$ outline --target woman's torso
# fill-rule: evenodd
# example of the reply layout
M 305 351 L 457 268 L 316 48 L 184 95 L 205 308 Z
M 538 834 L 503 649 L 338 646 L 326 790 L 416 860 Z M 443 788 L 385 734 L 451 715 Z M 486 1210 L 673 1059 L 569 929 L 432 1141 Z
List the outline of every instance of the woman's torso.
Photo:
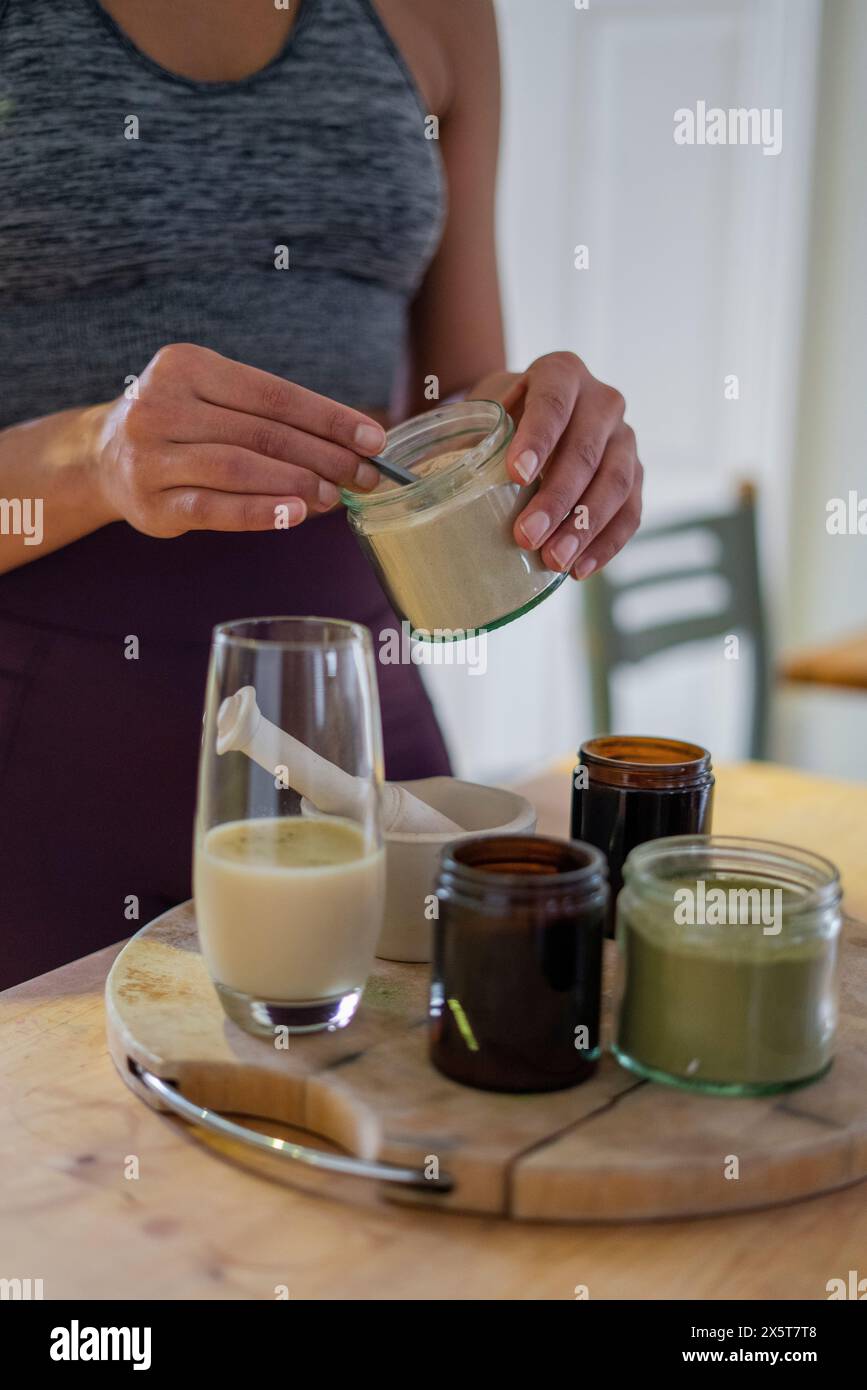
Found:
M 0 425 L 116 397 L 168 341 L 194 341 L 370 411 L 387 408 L 401 356 L 408 305 L 439 240 L 444 180 L 435 144 L 424 138 L 424 113 L 410 76 L 367 0 L 305 0 L 290 39 L 265 70 L 238 82 L 211 86 L 171 75 L 131 46 L 94 0 L 0 0 Z M 217 621 L 280 611 L 359 619 L 377 630 L 396 621 L 342 514 L 334 513 L 287 531 L 253 535 L 199 533 L 158 541 L 118 522 L 0 578 L 0 988 L 117 940 L 188 893 L 197 750 L 210 631 Z M 402 779 L 448 770 L 447 755 L 415 667 L 378 664 L 388 776 Z M 287 247 L 287 270 L 274 267 L 280 246 Z
M 0 425 L 117 396 L 166 342 L 193 341 L 364 409 L 384 411 L 390 402 L 405 340 L 407 308 L 438 243 L 444 212 L 444 179 L 435 141 L 425 138 L 424 101 L 370 0 L 304 0 L 283 48 L 263 70 L 234 82 L 202 82 L 170 73 L 134 46 L 96 0 L 8 0 L 0 4 Z M 174 640 L 204 640 L 215 622 L 265 610 L 320 611 L 365 621 L 384 611 L 381 592 L 338 514 L 274 535 L 191 534 L 168 542 L 145 537 L 121 522 L 0 578 L 0 611 L 26 621 L 109 635 L 121 629 Z

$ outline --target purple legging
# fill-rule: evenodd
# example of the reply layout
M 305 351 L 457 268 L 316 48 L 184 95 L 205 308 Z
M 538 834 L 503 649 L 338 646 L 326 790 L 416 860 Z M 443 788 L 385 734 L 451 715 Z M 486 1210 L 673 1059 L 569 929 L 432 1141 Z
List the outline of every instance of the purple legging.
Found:
M 196 534 L 169 541 L 151 540 L 119 523 L 0 578 L 0 987 L 4 988 L 129 935 L 152 917 L 190 895 L 192 819 L 210 631 L 215 622 L 241 617 L 310 613 L 365 622 L 376 633 L 397 622 L 341 514 L 334 514 L 277 536 Z M 449 758 L 416 667 L 378 664 L 388 778 L 396 780 L 448 772 Z M 124 659 L 124 640 L 131 634 L 140 638 L 139 660 Z M 134 895 L 139 901 L 139 919 L 125 916 L 125 903 Z

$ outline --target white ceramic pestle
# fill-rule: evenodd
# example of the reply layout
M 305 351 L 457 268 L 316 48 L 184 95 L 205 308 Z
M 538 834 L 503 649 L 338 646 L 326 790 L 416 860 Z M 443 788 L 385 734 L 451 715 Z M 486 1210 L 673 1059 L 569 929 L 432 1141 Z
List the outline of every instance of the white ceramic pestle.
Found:
M 348 774 L 266 719 L 258 708 L 255 687 L 245 686 L 221 703 L 217 718 L 217 753 L 221 755 L 234 750 L 241 751 L 271 774 L 285 767 L 288 783 L 323 813 L 360 815 L 370 784 Z M 384 783 L 382 789 L 383 832 L 436 833 L 462 834 L 461 827 L 395 783 Z

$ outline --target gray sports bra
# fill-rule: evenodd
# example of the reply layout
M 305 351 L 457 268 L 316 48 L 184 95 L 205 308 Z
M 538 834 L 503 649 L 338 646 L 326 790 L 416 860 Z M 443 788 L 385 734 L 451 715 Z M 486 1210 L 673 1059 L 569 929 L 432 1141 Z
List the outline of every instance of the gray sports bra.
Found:
M 115 397 L 166 341 L 191 340 L 365 408 L 387 405 L 402 342 L 406 308 L 438 243 L 444 212 L 444 178 L 436 142 L 425 138 L 425 110 L 410 74 L 369 0 L 302 0 L 298 19 L 281 53 L 263 70 L 238 82 L 204 83 L 170 73 L 137 49 L 96 0 L 0 0 L 0 427 L 35 415 Z

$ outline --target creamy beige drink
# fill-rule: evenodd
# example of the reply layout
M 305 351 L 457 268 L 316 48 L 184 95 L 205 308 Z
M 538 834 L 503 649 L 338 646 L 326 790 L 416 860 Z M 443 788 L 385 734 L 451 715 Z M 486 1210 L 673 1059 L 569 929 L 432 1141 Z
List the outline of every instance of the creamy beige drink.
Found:
M 334 998 L 362 988 L 371 967 L 382 919 L 384 900 L 384 849 L 368 852 L 362 833 L 354 823 L 336 818 L 283 817 L 235 821 L 215 826 L 197 841 L 194 870 L 195 905 L 201 945 L 212 979 L 230 989 L 261 1000 L 298 1002 Z

